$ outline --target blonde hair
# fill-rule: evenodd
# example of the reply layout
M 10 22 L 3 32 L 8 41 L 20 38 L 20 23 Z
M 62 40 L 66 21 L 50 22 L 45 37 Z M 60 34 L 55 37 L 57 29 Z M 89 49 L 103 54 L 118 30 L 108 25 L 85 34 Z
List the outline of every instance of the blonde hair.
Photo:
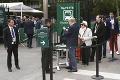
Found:
M 74 23 L 75 22 L 75 18 L 73 17 L 72 17 L 67 20 Z

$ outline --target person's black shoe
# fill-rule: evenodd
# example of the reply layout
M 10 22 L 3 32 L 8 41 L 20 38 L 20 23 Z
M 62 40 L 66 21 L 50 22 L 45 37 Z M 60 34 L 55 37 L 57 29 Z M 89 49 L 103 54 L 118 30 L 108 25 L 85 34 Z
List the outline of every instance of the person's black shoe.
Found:
M 103 56 L 103 58 L 106 58 L 106 56 Z
M 19 70 L 20 70 L 20 67 L 18 66 L 15 67 Z
M 77 72 L 77 70 L 76 69 L 72 69 L 67 72 Z
M 34 47 L 30 47 L 28 48 L 32 48 Z
M 11 72 L 12 72 L 12 69 L 9 68 L 8 71 Z
M 46 74 L 50 74 L 50 71 L 47 71 Z M 54 70 L 53 73 L 55 73 Z
M 90 60 L 89 62 L 94 62 L 94 60 Z
M 97 61 L 100 63 L 101 63 L 101 61 Z
M 81 65 L 85 65 L 83 62 Z
M 66 69 L 73 69 L 71 67 L 67 66 Z

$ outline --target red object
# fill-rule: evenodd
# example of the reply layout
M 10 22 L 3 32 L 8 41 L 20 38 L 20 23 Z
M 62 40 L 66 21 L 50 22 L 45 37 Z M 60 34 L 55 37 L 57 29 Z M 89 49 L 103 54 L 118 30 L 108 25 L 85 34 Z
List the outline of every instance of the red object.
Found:
M 82 49 L 78 48 L 76 50 L 76 58 L 79 59 L 81 58 L 81 50 Z M 80 46 L 80 38 L 78 38 L 78 46 Z
M 118 47 L 117 38 L 117 33 L 116 35 L 113 31 L 113 33 L 111 33 L 110 37 L 114 37 L 114 42 L 116 53 L 118 51 Z M 111 38 L 109 42 L 110 50 L 111 52 L 112 50 L 112 40 Z

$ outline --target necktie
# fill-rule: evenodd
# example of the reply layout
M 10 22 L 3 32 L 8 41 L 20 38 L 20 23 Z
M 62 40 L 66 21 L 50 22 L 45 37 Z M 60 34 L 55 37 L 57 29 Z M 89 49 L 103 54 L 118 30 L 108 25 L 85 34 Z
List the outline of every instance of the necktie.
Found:
M 14 39 L 15 35 L 13 28 L 11 28 L 12 37 L 13 37 Z
M 96 23 L 95 29 L 97 30 L 98 29 L 98 25 Z

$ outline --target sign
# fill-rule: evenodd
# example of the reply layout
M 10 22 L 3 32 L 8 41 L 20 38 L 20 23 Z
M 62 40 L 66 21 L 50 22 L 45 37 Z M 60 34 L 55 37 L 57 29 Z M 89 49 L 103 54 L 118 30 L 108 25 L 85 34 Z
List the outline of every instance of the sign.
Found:
M 0 27 L 4 27 L 5 25 L 5 21 L 6 23 L 5 18 L 5 8 L 0 8 Z
M 37 35 L 36 33 L 37 37 L 36 41 L 37 39 L 37 46 L 40 47 L 49 47 L 49 41 L 48 37 L 49 33 L 48 32 L 48 28 L 40 28 L 42 29 L 37 29 Z
M 6 23 L 5 16 L 5 8 L 1 8 L 0 6 L 0 43 L 3 42 L 3 29 L 5 26 L 5 21 Z
M 69 20 L 69 18 L 74 16 L 74 3 L 58 3 L 57 6 L 57 23 L 58 31 L 57 31 L 59 36 L 60 35 L 61 35 L 62 28 L 65 27 L 69 27 L 68 18 Z

